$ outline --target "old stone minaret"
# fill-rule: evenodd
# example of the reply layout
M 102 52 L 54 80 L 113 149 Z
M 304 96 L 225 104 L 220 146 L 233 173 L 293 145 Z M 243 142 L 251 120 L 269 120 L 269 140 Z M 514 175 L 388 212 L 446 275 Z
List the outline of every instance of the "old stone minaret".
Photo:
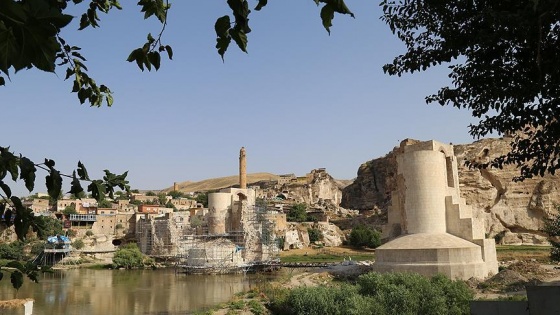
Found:
M 243 146 L 240 150 L 239 159 L 239 181 L 240 187 L 241 189 L 245 189 L 247 188 L 246 181 L 246 152 L 244 147 Z

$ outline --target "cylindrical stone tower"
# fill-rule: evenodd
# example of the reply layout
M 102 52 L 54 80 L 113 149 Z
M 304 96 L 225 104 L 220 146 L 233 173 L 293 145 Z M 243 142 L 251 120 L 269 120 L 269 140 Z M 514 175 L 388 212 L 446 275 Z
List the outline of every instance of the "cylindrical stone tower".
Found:
M 420 233 L 446 233 L 446 215 L 445 200 L 447 183 L 445 155 L 441 152 L 423 150 L 421 151 L 406 152 L 399 160 L 399 173 L 403 174 L 406 189 L 404 207 L 405 205 L 406 219 L 405 233 L 409 234 Z
M 243 146 L 240 150 L 239 159 L 239 184 L 241 189 L 245 189 L 247 188 L 246 183 L 246 152 L 244 147 Z
M 231 195 L 228 193 L 212 193 L 208 195 L 208 233 L 212 235 L 226 234 L 226 224 L 225 226 L 226 215 L 228 208 L 231 203 Z

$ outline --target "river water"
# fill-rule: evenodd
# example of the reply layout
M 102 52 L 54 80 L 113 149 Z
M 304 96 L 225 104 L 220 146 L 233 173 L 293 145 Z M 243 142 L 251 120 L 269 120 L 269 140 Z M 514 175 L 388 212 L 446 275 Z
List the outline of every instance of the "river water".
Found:
M 127 315 L 131 314 L 148 315 L 172 315 L 187 314 L 213 306 L 231 299 L 233 295 L 239 292 L 248 290 L 256 285 L 258 281 L 263 281 L 263 277 L 256 275 L 194 275 L 176 274 L 173 269 L 148 270 L 106 270 L 73 269 L 69 270 L 58 270 L 51 274 L 42 275 L 38 284 L 25 279 L 24 284 L 17 294 L 17 298 L 31 298 L 35 299 L 33 315 Z M 16 298 L 16 293 L 9 280 L 9 275 L 5 275 L 0 284 L 0 300 Z

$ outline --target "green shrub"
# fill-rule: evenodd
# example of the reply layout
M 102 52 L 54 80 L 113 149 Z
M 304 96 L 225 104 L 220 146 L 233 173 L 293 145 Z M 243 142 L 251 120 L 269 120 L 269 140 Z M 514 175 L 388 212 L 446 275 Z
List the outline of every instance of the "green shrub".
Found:
M 309 228 L 307 229 L 308 233 L 310 242 L 313 243 L 321 240 L 322 238 L 322 234 L 320 230 L 315 228 Z
M 307 221 L 307 205 L 302 203 L 298 203 L 300 204 L 294 204 L 290 209 L 287 214 L 287 221 L 292 222 L 302 222 Z
M 77 214 L 77 212 L 74 204 L 71 204 L 63 209 L 62 212 L 67 217 L 72 214 Z
M 76 230 L 68 229 L 67 232 L 67 236 L 71 238 L 71 237 L 75 237 L 77 235 L 77 231 Z
M 140 251 L 136 244 L 132 243 L 131 244 L 127 244 L 120 247 L 115 253 L 113 259 L 113 268 L 122 268 L 131 269 L 136 268 L 143 267 L 143 255 Z
M 502 231 L 496 234 L 494 237 L 496 244 L 500 244 L 502 240 L 505 235 L 506 231 L 504 231 L 506 230 Z
M 232 309 L 241 310 L 239 309 L 244 309 L 245 305 L 244 301 L 242 300 L 236 300 L 238 301 L 233 301 L 229 303 L 229 307 Z
M 0 259 L 15 260 L 23 260 L 24 257 L 23 252 L 23 243 L 19 241 L 14 241 L 16 242 L 8 243 L 10 244 L 4 243 L 0 244 Z
M 252 314 L 259 315 L 263 315 L 267 313 L 265 308 L 259 301 L 255 300 L 250 300 L 247 304 L 247 305 L 252 313 Z
M 89 237 L 94 235 L 93 231 L 91 230 L 87 230 L 89 231 L 86 231 L 85 235 Z
M 115 228 L 118 229 L 122 229 L 123 227 L 124 226 L 120 223 L 116 224 Z
M 274 311 L 275 314 L 348 314 L 354 315 L 379 314 L 384 314 L 377 311 L 382 310 L 372 298 L 360 295 L 356 286 L 348 285 L 343 285 L 332 287 L 321 286 L 315 287 L 299 287 L 291 290 L 283 302 L 284 304 L 276 303 Z
M 371 297 L 378 301 L 384 312 L 388 314 L 424 314 L 428 315 L 433 314 L 469 314 L 469 301 L 473 299 L 473 293 L 464 282 L 458 281 L 453 281 L 442 275 L 438 275 L 431 278 L 431 279 L 418 274 L 408 273 L 389 273 L 383 274 L 373 273 L 369 273 L 358 277 L 358 284 L 360 294 Z
M 85 246 L 84 242 L 80 239 L 76 240 L 72 243 L 73 248 L 80 250 L 81 249 Z
M 349 238 L 349 244 L 356 247 L 366 247 L 375 248 L 381 245 L 380 235 L 379 231 L 365 225 L 359 225 L 354 227 L 351 232 Z

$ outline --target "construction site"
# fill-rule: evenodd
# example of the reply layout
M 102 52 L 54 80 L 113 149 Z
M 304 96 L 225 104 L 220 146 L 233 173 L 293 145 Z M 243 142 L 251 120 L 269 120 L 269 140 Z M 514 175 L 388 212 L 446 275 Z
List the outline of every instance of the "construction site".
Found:
M 279 249 L 276 229 L 276 221 L 283 216 L 276 211 L 268 211 L 266 205 L 256 205 L 256 195 L 254 189 L 248 189 L 246 185 L 246 171 L 245 148 L 240 150 L 239 167 L 239 188 L 228 188 L 208 195 L 208 209 L 199 208 L 186 212 L 169 213 L 164 216 L 159 216 L 147 214 L 136 222 L 136 237 L 140 250 L 145 254 L 156 257 L 175 260 L 178 268 L 186 273 L 228 273 L 245 272 L 276 268 L 279 263 Z

